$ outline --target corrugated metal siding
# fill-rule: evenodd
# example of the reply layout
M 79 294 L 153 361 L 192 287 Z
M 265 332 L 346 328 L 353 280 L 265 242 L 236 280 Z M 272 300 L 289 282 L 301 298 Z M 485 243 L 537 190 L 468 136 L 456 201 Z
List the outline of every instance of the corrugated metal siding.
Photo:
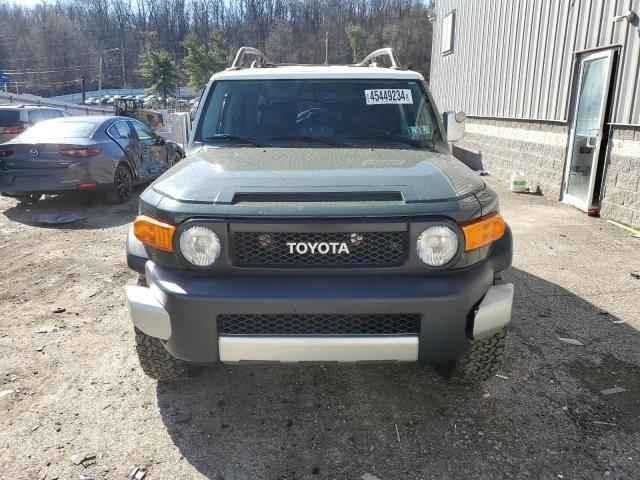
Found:
M 569 111 L 575 52 L 616 45 L 621 46 L 612 123 L 640 125 L 640 40 L 637 17 L 631 26 L 628 22 L 612 23 L 611 18 L 631 10 L 640 16 L 640 0 L 438 0 L 435 7 L 436 17 L 434 32 L 430 86 L 441 110 L 460 109 L 473 116 L 558 121 L 566 121 Z M 442 17 L 456 9 L 454 53 L 444 56 L 440 52 Z

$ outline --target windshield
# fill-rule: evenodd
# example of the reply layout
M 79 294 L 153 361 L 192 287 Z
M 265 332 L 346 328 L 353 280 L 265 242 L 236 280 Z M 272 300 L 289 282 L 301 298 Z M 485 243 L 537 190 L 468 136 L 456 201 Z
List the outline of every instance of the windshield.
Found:
M 420 82 L 415 80 L 377 79 L 306 79 L 300 80 L 217 81 L 208 97 L 196 135 L 196 140 L 217 144 L 238 144 L 260 146 L 328 146 L 359 147 L 372 144 L 403 148 L 429 148 L 438 132 L 437 121 L 428 98 Z

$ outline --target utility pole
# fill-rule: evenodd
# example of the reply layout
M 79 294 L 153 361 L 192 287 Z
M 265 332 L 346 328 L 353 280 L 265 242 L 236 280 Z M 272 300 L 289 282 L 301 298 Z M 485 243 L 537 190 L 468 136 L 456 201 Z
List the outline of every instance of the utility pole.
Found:
M 100 102 L 102 95 L 102 86 L 103 66 L 103 52 L 100 52 L 99 57 L 99 65 L 98 86 L 98 98 L 99 102 Z
M 101 51 L 99 55 L 99 64 L 98 89 L 98 93 L 99 105 L 101 105 L 102 95 L 102 90 L 103 68 L 103 54 L 109 52 L 122 50 L 118 47 Z
M 126 90 L 126 68 L 125 59 L 124 48 L 121 42 L 120 52 L 121 50 L 121 54 L 122 74 L 122 88 Z
M 180 61 L 178 60 L 176 64 L 177 68 L 176 67 L 177 73 L 176 91 L 175 106 L 175 110 L 173 111 L 177 112 L 178 110 L 178 104 L 180 88 Z
M 328 31 L 326 31 L 325 34 L 325 65 L 328 65 Z
M 82 104 L 84 105 L 86 99 L 85 80 L 85 75 L 81 76 L 81 82 L 82 100 Z

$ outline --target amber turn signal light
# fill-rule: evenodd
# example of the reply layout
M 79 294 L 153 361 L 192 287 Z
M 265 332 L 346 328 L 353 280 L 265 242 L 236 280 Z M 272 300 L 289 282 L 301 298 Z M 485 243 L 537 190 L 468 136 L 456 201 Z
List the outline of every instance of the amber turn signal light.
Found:
M 134 222 L 134 236 L 143 243 L 157 249 L 167 252 L 173 252 L 173 237 L 176 227 L 172 225 L 164 223 L 146 216 L 138 216 Z
M 462 223 L 461 226 L 465 240 L 465 246 L 464 251 L 466 252 L 480 248 L 493 242 L 499 239 L 504 235 L 505 229 L 505 221 L 498 213 L 494 213 L 473 221 Z

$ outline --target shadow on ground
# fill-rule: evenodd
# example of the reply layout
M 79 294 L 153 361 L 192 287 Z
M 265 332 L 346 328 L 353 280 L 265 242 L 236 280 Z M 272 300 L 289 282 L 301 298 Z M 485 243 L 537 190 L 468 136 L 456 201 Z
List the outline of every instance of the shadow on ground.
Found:
M 639 434 L 640 333 L 571 293 L 521 270 L 512 269 L 505 278 L 516 284 L 517 297 L 502 375 L 473 388 L 444 382 L 427 368 L 416 365 L 334 366 L 222 366 L 209 369 L 188 382 L 157 386 L 158 404 L 167 432 L 186 460 L 209 479 L 294 479 L 311 478 L 360 479 L 365 472 L 384 480 L 407 478 L 558 478 L 592 478 L 610 472 L 613 478 L 640 478 L 637 462 Z M 605 396 L 600 390 L 622 385 L 628 391 Z M 586 345 L 578 347 L 558 341 L 559 336 L 578 339 Z
M 17 203 L 4 211 L 4 215 L 10 220 L 31 226 L 44 228 L 87 229 L 99 229 L 119 226 L 132 222 L 138 212 L 138 202 L 140 193 L 144 190 L 144 185 L 135 188 L 132 196 L 126 204 L 112 205 L 105 200 L 104 195 L 97 193 L 83 192 L 52 196 L 47 196 L 35 203 Z

